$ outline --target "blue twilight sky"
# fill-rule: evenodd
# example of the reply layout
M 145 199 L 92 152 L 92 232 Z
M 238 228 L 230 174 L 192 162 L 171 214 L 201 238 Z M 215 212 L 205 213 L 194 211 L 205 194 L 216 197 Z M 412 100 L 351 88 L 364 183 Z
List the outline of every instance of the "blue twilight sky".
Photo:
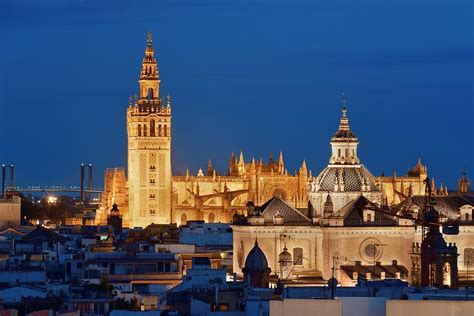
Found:
M 329 139 L 338 127 L 341 94 L 346 93 L 351 127 L 360 139 L 359 154 L 364 164 L 375 174 L 403 174 L 421 158 L 438 184 L 442 182 L 454 189 L 458 178 L 464 168 L 473 176 L 473 52 L 474 6 L 472 1 L 402 0 L 398 1 L 306 0 L 178 0 L 134 1 L 28 0 L 10 1 L 0 0 L 0 162 L 16 164 L 16 183 L 20 185 L 78 185 L 80 162 L 92 162 L 95 167 L 95 183 L 101 186 L 105 167 L 126 166 L 126 111 L 129 95 L 137 92 L 139 70 L 145 47 L 147 30 L 152 30 L 160 69 L 162 95 L 171 94 L 173 114 L 173 168 L 175 173 L 188 167 L 194 173 L 201 165 L 204 169 L 210 156 L 220 172 L 227 170 L 230 153 L 242 149 L 247 160 L 283 151 L 286 165 L 290 171 L 298 169 L 304 157 L 315 175 L 326 165 L 329 157 Z

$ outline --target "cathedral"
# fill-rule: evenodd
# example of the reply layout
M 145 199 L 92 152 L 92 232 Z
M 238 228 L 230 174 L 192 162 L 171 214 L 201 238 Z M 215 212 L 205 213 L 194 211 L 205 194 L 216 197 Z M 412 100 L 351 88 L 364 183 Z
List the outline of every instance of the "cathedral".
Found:
M 172 137 L 171 98 L 168 94 L 167 98 L 160 97 L 160 77 L 152 41 L 152 34 L 149 32 L 139 79 L 139 95 L 130 99 L 127 111 L 128 161 L 128 175 L 124 168 L 110 168 L 105 171 L 104 184 L 104 191 L 102 195 L 102 214 L 98 214 L 98 221 L 104 222 L 107 216 L 106 211 L 111 209 L 115 203 L 124 215 L 124 225 L 132 227 L 145 227 L 153 223 L 176 223 L 183 226 L 189 220 L 203 220 L 207 222 L 230 222 L 234 213 L 246 213 L 246 201 L 251 200 L 258 204 L 262 204 L 274 196 L 279 196 L 295 207 L 306 207 L 308 202 L 308 182 L 311 177 L 304 160 L 298 171 L 292 174 L 285 168 L 282 152 L 276 160 L 271 155 L 266 163 L 263 159 L 246 161 L 242 150 L 238 157 L 232 152 L 229 164 L 229 170 L 223 175 L 214 169 L 210 159 L 205 172 L 201 169 L 194 175 L 187 170 L 185 175 L 172 175 L 171 162 Z
M 149 225 L 174 223 L 184 225 L 191 220 L 232 223 L 234 248 L 233 269 L 238 276 L 245 277 L 254 257 L 265 258 L 265 263 L 259 271 L 265 275 L 265 284 L 273 280 L 303 284 L 321 282 L 335 276 L 343 285 L 354 285 L 360 278 L 373 279 L 396 278 L 423 285 L 422 267 L 427 264 L 420 250 L 427 245 L 421 242 L 422 231 L 413 218 L 419 217 L 426 201 L 425 192 L 430 192 L 431 200 L 437 211 L 426 213 L 443 223 L 459 221 L 459 234 L 447 236 L 446 241 L 441 237 L 438 226 L 429 229 L 440 246 L 443 256 L 438 263 L 437 284 L 444 286 L 458 286 L 453 280 L 467 280 L 469 267 L 474 263 L 474 197 L 471 192 L 469 179 L 465 176 L 459 179 L 458 192 L 450 192 L 441 185 L 437 189 L 434 180 L 428 181 L 428 168 L 420 160 L 402 176 L 374 176 L 362 162 L 358 152 L 359 139 L 350 127 L 346 99 L 343 95 L 339 125 L 331 138 L 328 165 L 314 177 L 303 159 L 298 171 L 290 174 L 285 166 L 282 152 L 276 160 L 271 155 L 268 161 L 252 159 L 246 160 L 242 151 L 238 156 L 231 154 L 228 170 L 222 174 L 214 169 L 211 160 L 195 174 L 173 175 L 171 167 L 172 134 L 171 97 L 160 97 L 160 78 L 151 33 L 149 33 L 139 78 L 139 95 L 130 99 L 126 112 L 128 144 L 128 168 L 110 168 L 105 171 L 102 205 L 95 220 L 101 222 L 111 220 L 107 210 L 119 208 L 122 212 L 125 227 L 145 227 Z M 383 212 L 373 211 L 382 206 L 391 211 Z
M 97 219 L 104 222 L 113 204 L 117 204 L 123 214 L 125 226 L 144 227 L 153 223 L 176 223 L 181 226 L 190 220 L 203 220 L 207 222 L 231 222 L 234 214 L 243 215 L 247 213 L 246 202 L 251 201 L 259 207 L 274 197 L 278 197 L 295 209 L 312 208 L 311 220 L 317 223 L 328 220 L 328 216 L 335 213 L 346 204 L 361 195 L 374 202 L 392 206 L 400 204 L 410 195 L 421 195 L 425 193 L 427 169 L 420 161 L 403 176 L 374 176 L 360 161 L 358 154 L 358 138 L 350 129 L 345 97 L 343 97 L 342 114 L 338 130 L 331 139 L 331 151 L 328 166 L 317 176 L 313 176 L 304 159 L 298 171 L 291 173 L 286 170 L 282 151 L 276 160 L 271 155 L 267 161 L 253 158 L 246 160 L 242 151 L 238 155 L 230 154 L 229 169 L 221 173 L 214 169 L 210 159 L 205 169 L 192 174 L 187 169 L 185 175 L 173 175 L 171 166 L 172 144 L 172 110 L 171 97 L 160 95 L 160 77 L 151 34 L 149 32 L 139 78 L 139 94 L 130 98 L 126 112 L 128 148 L 128 168 L 110 168 L 105 171 L 102 206 Z M 440 195 L 447 195 L 447 189 L 441 186 L 436 192 Z

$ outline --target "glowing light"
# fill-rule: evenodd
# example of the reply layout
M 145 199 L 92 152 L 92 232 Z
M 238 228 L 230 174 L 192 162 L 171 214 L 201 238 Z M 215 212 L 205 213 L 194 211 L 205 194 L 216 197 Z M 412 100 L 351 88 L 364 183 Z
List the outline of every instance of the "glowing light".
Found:
M 48 196 L 47 200 L 48 204 L 56 204 L 58 200 L 59 199 L 55 196 Z

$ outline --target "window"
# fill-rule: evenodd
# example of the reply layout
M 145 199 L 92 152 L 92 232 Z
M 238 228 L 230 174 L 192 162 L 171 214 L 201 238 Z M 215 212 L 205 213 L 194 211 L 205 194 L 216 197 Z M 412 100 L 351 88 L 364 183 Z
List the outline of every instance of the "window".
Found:
M 451 267 L 450 263 L 446 262 L 443 266 L 443 282 L 442 282 L 444 286 L 451 286 Z
M 141 124 L 138 124 L 138 136 L 142 136 L 141 129 Z
M 155 121 L 152 119 L 150 122 L 150 136 L 155 136 Z
M 174 193 L 173 195 L 174 199 L 174 203 L 177 204 L 178 204 L 178 193 Z
M 341 149 L 338 149 L 338 157 L 341 157 Z
M 184 212 L 181 216 L 181 225 L 186 225 L 187 221 L 187 216 Z
M 143 126 L 143 136 L 145 136 L 146 138 L 147 134 L 147 127 L 145 123 Z
M 303 248 L 299 247 L 293 249 L 293 253 L 294 265 L 302 265 L 303 263 Z
M 153 99 L 154 97 L 154 93 L 153 88 L 149 88 L 148 91 L 148 100 Z
M 208 217 L 208 223 L 214 223 L 215 221 L 215 217 L 214 213 L 210 213 Z
M 371 222 L 375 221 L 375 212 L 373 211 L 368 209 L 364 209 L 363 212 L 363 221 L 366 222 Z
M 464 251 L 464 263 L 465 267 L 470 268 L 471 268 L 474 263 L 474 248 L 465 248 Z
M 164 136 L 167 137 L 168 135 L 168 129 L 167 125 L 164 125 Z
M 346 147 L 345 152 L 345 156 L 346 158 L 349 157 L 349 151 Z
M 158 136 L 161 137 L 162 135 L 162 127 L 160 123 L 158 126 Z
M 150 209 L 150 215 L 155 215 L 155 210 L 154 209 Z

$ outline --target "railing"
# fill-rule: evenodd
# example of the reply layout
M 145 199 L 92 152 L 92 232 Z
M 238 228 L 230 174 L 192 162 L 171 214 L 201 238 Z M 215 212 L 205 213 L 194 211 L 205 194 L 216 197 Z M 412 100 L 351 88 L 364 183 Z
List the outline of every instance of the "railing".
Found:
M 347 226 L 397 226 L 398 224 L 399 223 L 395 220 L 387 219 L 379 219 L 372 221 L 364 221 L 361 219 L 348 219 L 344 220 L 344 225 Z

